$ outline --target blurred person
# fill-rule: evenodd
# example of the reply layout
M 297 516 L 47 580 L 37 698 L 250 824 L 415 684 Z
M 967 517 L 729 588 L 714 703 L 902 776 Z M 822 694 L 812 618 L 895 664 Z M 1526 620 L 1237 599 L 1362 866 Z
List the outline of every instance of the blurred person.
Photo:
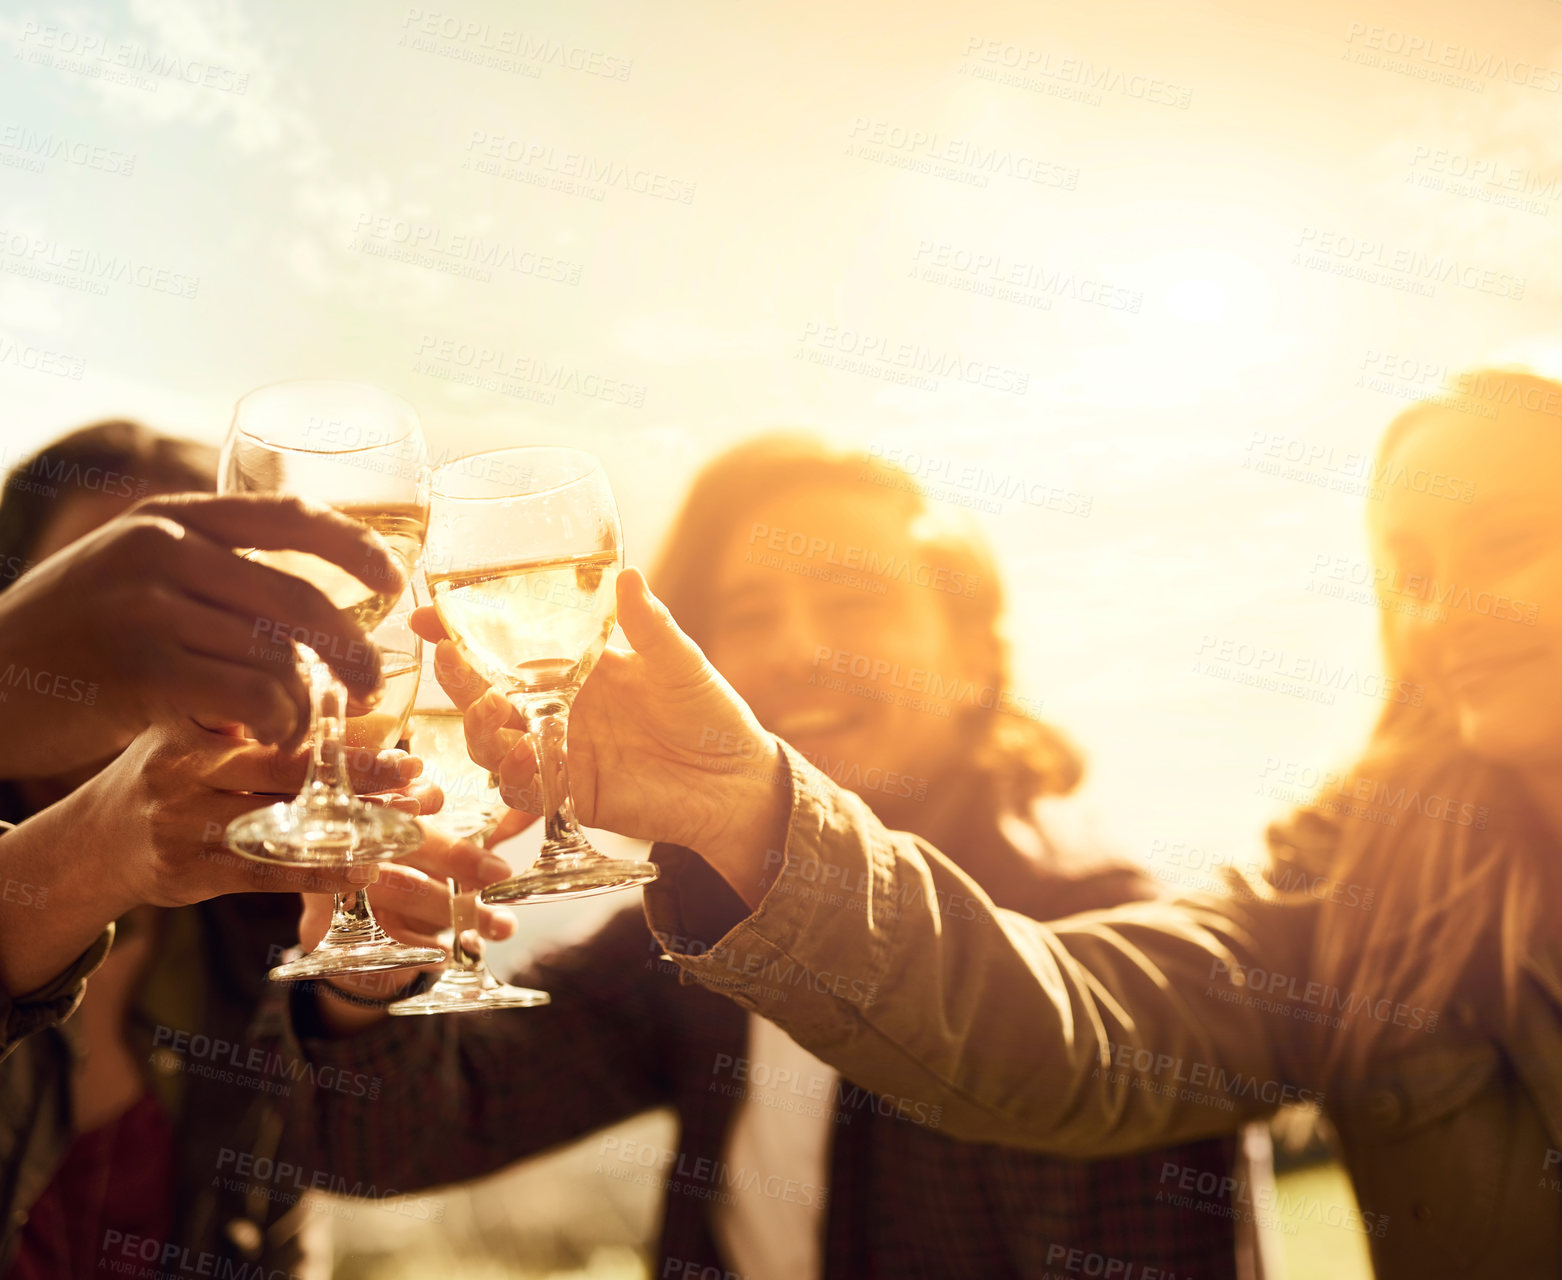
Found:
M 650 923 L 686 975 L 762 1014 L 852 1078 L 887 1093 L 939 1105 L 952 1136 L 1088 1158 L 1225 1133 L 1289 1095 L 1318 1099 L 1338 1134 L 1359 1206 L 1311 1206 L 1368 1242 L 1377 1274 L 1395 1277 L 1556 1275 L 1562 1267 L 1562 973 L 1555 925 L 1562 908 L 1562 543 L 1556 494 L 1562 490 L 1562 385 L 1516 370 L 1481 370 L 1393 421 L 1376 455 L 1369 522 L 1385 652 L 1384 712 L 1358 764 L 1269 834 L 1269 863 L 1261 875 L 1227 871 L 1226 892 L 1117 907 L 1047 924 L 1005 909 L 931 841 L 893 830 L 763 727 L 630 570 L 619 579 L 620 622 L 635 651 L 605 654 L 571 715 L 572 791 L 581 821 L 656 841 L 664 877 L 646 890 Z M 714 865 L 754 911 L 705 952 L 681 944 L 690 849 Z M 470 703 L 466 727 L 473 755 L 520 789 L 535 769 L 492 692 Z M 751 975 L 779 956 L 809 976 L 779 996 Z M 847 971 L 876 983 L 871 1002 L 810 979 Z M 944 904 L 965 894 L 984 903 L 972 921 Z M 1177 1073 L 1199 1073 L 1200 1094 L 1164 1088 Z M 820 899 L 821 881 L 853 888 L 841 904 Z M 1203 1193 L 1172 1164 L 1169 1191 Z
M 144 1265 L 147 1240 L 165 1267 L 168 1249 L 203 1263 L 299 1265 L 295 1235 L 308 1211 L 245 1177 L 237 1162 L 285 1156 L 279 1105 L 296 1085 L 299 1063 L 278 1055 L 264 980 L 298 911 L 290 892 L 357 889 L 365 874 L 268 867 L 223 851 L 220 837 L 229 820 L 302 784 L 307 754 L 288 745 L 307 730 L 292 645 L 270 627 L 340 638 L 325 648 L 367 703 L 380 683 L 377 656 L 363 633 L 310 585 L 232 555 L 230 547 L 262 545 L 306 546 L 356 572 L 399 572 L 377 542 L 336 513 L 287 501 L 213 498 L 189 492 L 213 488 L 216 451 L 112 421 L 71 433 L 12 470 L 0 507 L 0 643 L 6 695 L 0 706 L 0 818 L 12 828 L 0 834 L 0 1163 L 6 1276 L 57 1280 Z M 421 802 L 406 790 L 417 768 L 403 753 L 350 752 L 354 784 L 415 812 Z M 389 921 L 410 933 L 438 911 L 416 871 L 393 868 L 381 893 Z M 418 855 L 425 865 L 475 861 L 475 847 L 448 849 L 437 840 Z M 237 731 L 252 716 L 278 745 L 262 745 Z
M 662 1105 L 676 1110 L 681 1131 L 667 1180 L 656 1276 L 738 1274 L 750 1280 L 841 1280 L 868 1276 L 1041 1277 L 1063 1256 L 1091 1256 L 1181 1277 L 1237 1275 L 1235 1234 L 1229 1214 L 1187 1212 L 1156 1200 L 1165 1161 L 1217 1181 L 1231 1178 L 1232 1143 L 1219 1140 L 1086 1164 L 951 1139 L 938 1109 L 890 1091 L 874 1096 L 813 1058 L 773 1025 L 713 993 L 683 983 L 661 951 L 714 949 L 743 901 L 692 856 L 681 866 L 677 938 L 653 939 L 638 901 L 623 907 L 586 940 L 538 959 L 513 981 L 552 993 L 548 1007 L 476 1017 L 385 1018 L 335 1001 L 327 984 L 292 1000 L 300 1051 L 319 1067 L 383 1075 L 388 1089 L 377 1101 L 319 1090 L 297 1124 L 321 1143 L 314 1160 L 342 1181 L 416 1188 L 473 1178 Z M 882 820 L 937 840 L 995 899 L 1020 912 L 1052 915 L 1150 897 L 1154 886 L 1095 835 L 1073 795 L 1084 765 L 1059 732 L 1021 711 L 1008 686 L 1002 591 L 992 558 L 971 528 L 941 520 L 904 471 L 868 456 L 835 453 L 806 437 L 771 436 L 732 450 L 703 469 L 675 521 L 656 572 L 673 612 L 768 725 L 844 780 Z M 811 576 L 758 555 L 775 529 L 822 536 L 845 557 L 888 559 L 898 567 Z M 641 1173 L 644 1155 L 606 1138 L 600 1163 L 607 1175 Z M 877 685 L 856 689 L 832 671 L 883 664 Z M 324 905 L 312 904 L 301 929 L 309 937 L 323 929 Z M 784 1001 L 796 970 L 765 966 Z M 442 673 L 463 668 L 448 642 L 440 648 Z M 921 691 L 901 698 L 885 672 Z M 946 909 L 968 911 L 972 899 L 956 893 Z M 829 982 L 862 986 L 844 970 Z

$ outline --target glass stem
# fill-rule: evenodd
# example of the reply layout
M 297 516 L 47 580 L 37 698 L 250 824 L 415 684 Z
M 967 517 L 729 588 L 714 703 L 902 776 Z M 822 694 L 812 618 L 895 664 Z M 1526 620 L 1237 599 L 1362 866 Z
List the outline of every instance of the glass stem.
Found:
M 567 703 L 551 702 L 538 707 L 523 708 L 522 712 L 537 760 L 543 810 L 545 836 L 540 859 L 551 859 L 571 854 L 584 840 L 574 813 L 568 777 L 567 750 Z
M 453 876 L 448 881 L 451 897 L 451 913 L 453 932 L 451 959 L 453 967 L 471 974 L 479 973 L 483 964 L 482 945 L 479 932 L 477 891 L 463 892 L 461 886 Z
M 332 921 L 326 943 L 332 945 L 346 945 L 377 940 L 385 936 L 371 910 L 367 889 L 357 889 L 349 895 L 334 895 Z
M 314 744 L 306 787 L 311 799 L 325 800 L 337 795 L 349 793 L 344 744 L 346 711 L 345 689 L 326 665 L 310 651 L 310 689 Z M 366 887 L 346 895 L 334 894 L 332 920 L 325 945 L 347 945 L 378 940 L 385 937 L 372 912 Z M 343 855 L 346 861 L 352 861 L 352 849 L 350 845 Z
M 304 790 L 309 802 L 324 802 L 349 793 L 344 750 L 346 698 L 345 689 L 326 665 L 311 650 L 303 650 L 307 655 L 309 675 L 308 682 L 311 706 L 311 738 L 313 745 Z

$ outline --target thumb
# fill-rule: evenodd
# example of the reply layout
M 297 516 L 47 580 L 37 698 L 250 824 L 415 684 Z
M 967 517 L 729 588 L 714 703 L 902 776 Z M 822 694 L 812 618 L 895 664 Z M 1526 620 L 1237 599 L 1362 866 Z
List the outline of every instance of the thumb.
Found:
M 301 895 L 302 909 L 299 924 L 299 940 L 301 948 L 306 952 L 312 951 L 324 937 L 331 923 L 334 901 L 330 895 L 307 893 Z
M 617 584 L 618 620 L 634 650 L 663 674 L 692 678 L 704 674 L 707 666 L 703 653 L 679 628 L 664 604 L 652 594 L 642 573 L 636 568 L 627 568 L 620 574 Z
M 418 636 L 429 643 L 436 643 L 449 637 L 447 631 L 433 606 L 424 605 L 414 609 L 409 617 L 409 625 Z

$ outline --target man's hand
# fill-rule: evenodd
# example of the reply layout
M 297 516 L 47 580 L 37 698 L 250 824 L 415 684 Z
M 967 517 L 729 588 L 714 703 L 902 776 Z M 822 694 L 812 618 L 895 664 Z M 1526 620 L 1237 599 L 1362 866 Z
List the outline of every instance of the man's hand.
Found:
M 638 570 L 628 569 L 618 578 L 618 619 L 634 650 L 607 649 L 581 689 L 569 718 L 569 772 L 576 814 L 582 822 L 633 837 L 686 845 L 704 856 L 749 900 L 758 902 L 765 851 L 782 841 L 789 788 L 775 740 L 650 592 Z M 412 625 L 425 640 L 440 641 L 435 664 L 441 684 L 464 712 L 468 749 L 474 761 L 498 773 L 513 815 L 500 830 L 500 839 L 530 820 L 537 807 L 535 758 L 517 712 L 466 664 L 431 608 L 415 612 Z
M 261 742 L 296 748 L 307 734 L 309 698 L 292 640 L 310 644 L 345 683 L 355 710 L 363 710 L 382 685 L 377 651 L 357 624 L 306 581 L 238 556 L 235 549 L 286 548 L 313 553 L 344 568 L 378 591 L 400 590 L 405 576 L 381 539 L 367 528 L 329 508 L 290 497 L 184 495 L 147 500 L 28 570 L 0 596 L 0 671 L 4 673 L 4 733 L 0 735 L 0 776 L 51 776 L 107 758 L 152 722 L 242 723 Z

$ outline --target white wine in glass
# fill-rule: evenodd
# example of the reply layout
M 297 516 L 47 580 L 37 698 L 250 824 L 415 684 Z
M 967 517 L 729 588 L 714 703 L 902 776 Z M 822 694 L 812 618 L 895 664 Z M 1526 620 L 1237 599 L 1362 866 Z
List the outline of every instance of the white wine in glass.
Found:
M 578 689 L 601 654 L 615 623 L 619 554 L 614 550 L 548 561 L 448 574 L 429 573 L 429 584 L 439 612 L 452 634 L 458 634 L 475 667 L 494 683 L 512 683 L 517 693 L 536 694 Z M 512 663 L 511 655 L 537 654 Z
M 462 716 L 439 687 L 434 671 L 427 669 L 419 686 L 418 704 L 409 725 L 410 749 L 424 761 L 424 778 L 441 787 L 445 804 L 430 821 L 452 836 L 470 839 L 486 849 L 506 810 L 496 781 L 488 771 L 472 761 L 467 749 Z M 498 982 L 486 965 L 479 928 L 477 889 L 449 877 L 452 922 L 451 961 L 432 989 L 390 1005 L 388 1012 L 394 1015 L 432 1014 L 535 1007 L 551 1001 L 547 992 Z
M 446 464 L 434 473 L 425 572 L 439 618 L 470 664 L 518 710 L 537 759 L 545 835 L 539 857 L 530 869 L 481 891 L 484 903 L 506 903 L 594 894 L 645 884 L 656 878 L 658 869 L 647 860 L 608 859 L 592 847 L 575 818 L 567 772 L 567 722 L 571 703 L 601 656 L 616 619 L 616 581 L 622 566 L 622 536 L 614 497 L 600 463 L 589 454 L 558 448 L 516 448 L 478 454 Z
M 324 594 L 335 608 L 347 611 L 364 631 L 373 630 L 390 612 L 398 600 L 396 591 L 378 591 L 337 565 L 311 553 L 285 549 L 250 551 L 246 557 L 308 581 Z M 337 510 L 378 533 L 396 559 L 409 572 L 419 557 L 426 537 L 427 506 L 385 504 L 364 505 L 335 503 Z
M 427 533 L 428 473 L 426 450 L 416 412 L 402 400 L 378 388 L 343 382 L 278 382 L 241 397 L 221 455 L 219 492 L 295 495 L 331 505 L 379 532 L 409 574 Z M 310 686 L 312 759 L 303 789 L 293 801 L 274 804 L 237 818 L 227 829 L 227 845 L 245 856 L 288 865 L 333 866 L 401 857 L 417 848 L 423 837 L 416 823 L 393 809 L 366 805 L 350 789 L 342 759 L 346 694 L 327 666 L 307 643 L 295 641 Z M 307 553 L 285 550 L 250 551 L 251 559 L 308 581 L 368 632 L 394 609 L 402 582 L 377 582 L 370 568 L 360 576 Z
M 420 666 L 415 654 L 382 647 L 381 656 L 384 690 L 380 702 L 369 712 L 346 720 L 344 740 L 349 748 L 382 749 L 395 746 L 402 736 L 420 686 Z

